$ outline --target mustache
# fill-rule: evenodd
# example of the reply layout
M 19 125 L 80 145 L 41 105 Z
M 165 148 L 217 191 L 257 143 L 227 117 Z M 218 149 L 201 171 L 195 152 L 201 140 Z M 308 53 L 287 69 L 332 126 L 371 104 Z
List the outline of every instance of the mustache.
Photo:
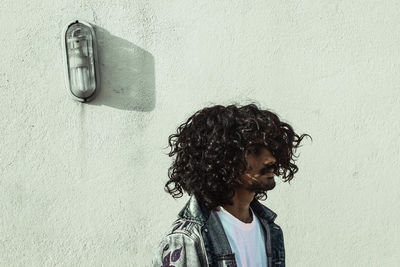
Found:
M 257 185 L 261 185 L 263 184 L 259 181 L 258 177 L 263 175 L 266 173 L 272 172 L 271 171 L 272 169 L 276 170 L 277 168 L 277 164 L 269 164 L 260 170 L 259 174 L 257 174 L 254 176 L 248 173 L 245 174 L 246 177 L 252 181 L 252 184 Z M 240 184 L 244 184 L 245 182 L 242 177 L 238 180 L 239 185 Z
M 260 175 L 263 175 L 267 173 L 271 172 L 271 170 L 276 170 L 276 166 L 277 168 L 276 164 L 269 164 L 267 165 L 263 168 L 260 170 Z

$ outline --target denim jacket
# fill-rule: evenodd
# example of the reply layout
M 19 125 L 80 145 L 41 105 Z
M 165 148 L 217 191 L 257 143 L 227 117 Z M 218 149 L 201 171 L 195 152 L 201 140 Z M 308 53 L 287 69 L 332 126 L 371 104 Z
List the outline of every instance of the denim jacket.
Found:
M 202 205 L 201 206 L 196 198 L 193 194 L 184 207 L 179 213 L 177 218 L 159 244 L 152 260 L 152 267 L 238 267 L 237 263 L 222 225 L 217 215 L 211 212 Z M 278 215 L 262 204 L 255 197 L 250 205 L 254 212 L 261 222 L 265 237 L 266 252 L 268 267 L 285 266 L 285 253 L 283 235 L 281 228 L 273 222 Z

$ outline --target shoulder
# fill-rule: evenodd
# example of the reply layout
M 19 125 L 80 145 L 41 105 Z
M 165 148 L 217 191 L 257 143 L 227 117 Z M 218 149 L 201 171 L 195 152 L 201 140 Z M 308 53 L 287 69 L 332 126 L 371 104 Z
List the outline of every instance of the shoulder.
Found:
M 171 224 L 168 230 L 166 235 L 180 234 L 185 235 L 193 239 L 194 240 L 198 239 L 200 236 L 200 229 L 201 225 L 198 222 L 182 218 L 178 218 Z
M 182 218 L 178 218 L 171 224 L 166 232 L 163 236 L 159 244 L 159 248 L 163 247 L 163 251 L 164 251 L 173 247 L 196 247 L 196 248 L 200 245 L 201 237 L 201 227 L 200 223 Z
M 273 222 L 270 223 L 271 228 L 278 231 L 278 232 L 282 232 L 282 228 L 277 223 Z
M 162 238 L 153 257 L 153 266 L 159 266 L 165 263 L 174 263 L 174 266 L 202 266 L 205 261 L 201 256 L 200 236 L 198 234 L 198 230 L 200 227 L 199 223 L 183 219 L 180 218 L 174 221 Z

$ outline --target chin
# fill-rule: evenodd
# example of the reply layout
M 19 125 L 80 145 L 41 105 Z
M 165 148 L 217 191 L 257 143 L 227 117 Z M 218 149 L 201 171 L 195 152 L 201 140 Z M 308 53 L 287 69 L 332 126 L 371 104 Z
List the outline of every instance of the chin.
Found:
M 276 185 L 275 182 L 270 184 L 265 184 L 261 185 L 248 188 L 250 191 L 254 192 L 258 193 L 256 192 L 261 192 L 268 191 L 274 189 L 275 185 Z

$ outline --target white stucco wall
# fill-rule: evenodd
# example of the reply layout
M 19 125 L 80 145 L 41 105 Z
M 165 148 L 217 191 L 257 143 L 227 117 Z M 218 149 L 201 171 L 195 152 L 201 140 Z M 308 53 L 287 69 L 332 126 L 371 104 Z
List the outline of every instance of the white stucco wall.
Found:
M 0 131 L 0 266 L 149 266 L 152 254 L 161 237 L 188 199 L 175 200 L 163 190 L 171 160 L 168 156 L 167 139 L 188 116 L 206 105 L 256 101 L 273 110 L 294 126 L 296 132 L 311 134 L 313 142 L 306 139 L 299 151 L 299 170 L 291 184 L 279 182 L 264 203 L 279 214 L 276 221 L 284 231 L 287 266 L 400 266 L 400 195 L 399 191 L 400 107 L 400 5 L 398 1 L 155 1 L 28 1 L 0 0 Z M 64 25 L 76 17 L 97 24 L 103 89 L 99 96 L 88 105 L 73 101 L 65 88 L 60 35 Z

